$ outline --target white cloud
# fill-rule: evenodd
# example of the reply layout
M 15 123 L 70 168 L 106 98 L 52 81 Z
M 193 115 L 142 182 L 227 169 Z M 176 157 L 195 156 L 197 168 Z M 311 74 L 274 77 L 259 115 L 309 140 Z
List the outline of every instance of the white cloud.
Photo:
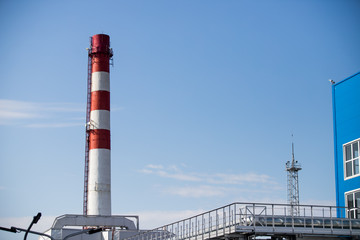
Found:
M 5 120 L 6 119 L 27 119 L 40 117 L 33 113 L 21 112 L 20 112 L 3 109 L 0 109 L 0 115 L 1 119 Z
M 206 185 L 202 185 L 200 186 L 196 186 L 176 187 L 172 187 L 165 190 L 165 192 L 175 195 L 183 197 L 190 197 L 194 198 L 209 197 L 223 196 L 224 195 L 230 190 L 222 187 L 218 187 Z
M 0 99 L 0 125 L 14 125 L 23 127 L 36 128 L 53 128 L 77 126 L 83 125 L 85 115 L 83 107 L 78 104 L 70 103 L 45 103 L 31 102 L 12 100 L 4 99 Z
M 20 101 L 8 100 L 0 99 L 0 120 L 22 119 L 28 119 L 41 117 L 35 112 L 36 106 L 32 103 Z
M 176 179 L 176 180 L 198 182 L 196 181 L 201 181 L 201 178 L 196 176 L 193 176 L 188 174 L 184 174 L 179 172 L 180 173 L 171 173 L 164 171 L 158 171 L 156 174 L 162 177 Z
M 140 170 L 140 172 L 148 174 L 153 174 L 161 177 L 174 179 L 184 181 L 201 181 L 200 177 L 189 174 L 185 174 L 180 171 L 177 167 L 173 165 L 167 168 L 161 165 L 155 165 L 149 164 L 151 165 L 147 165 L 144 169 Z
M 174 165 L 167 167 L 160 165 L 154 165 L 150 164 L 140 171 L 140 172 L 157 176 L 161 178 L 171 179 L 179 181 L 182 184 L 187 182 L 193 184 L 184 186 L 174 185 L 170 186 L 163 184 L 160 187 L 161 191 L 167 194 L 183 197 L 201 198 L 202 197 L 216 197 L 232 195 L 236 193 L 259 195 L 266 193 L 273 193 L 277 191 L 283 191 L 283 188 L 270 176 L 265 174 L 249 173 L 229 174 L 231 173 L 216 173 L 212 174 L 208 173 L 194 172 L 186 173 L 182 171 L 182 169 Z
M 234 175 L 236 174 L 227 174 L 219 173 L 211 176 L 208 180 L 210 182 L 220 184 L 236 184 L 257 183 L 275 183 L 269 175 L 252 173 L 241 173 Z
M 165 167 L 161 165 L 150 165 L 139 171 L 144 173 L 157 175 L 157 176 L 165 178 L 169 178 L 183 181 L 196 182 L 203 182 L 209 184 L 216 184 L 239 185 L 252 183 L 254 184 L 258 183 L 265 184 L 277 184 L 271 176 L 265 174 L 247 173 L 232 174 L 224 173 L 204 174 L 206 173 L 185 173 L 178 167 L 173 165 L 169 167 Z
M 165 168 L 161 165 L 158 165 L 151 164 L 147 165 L 147 168 L 154 169 L 161 169 Z

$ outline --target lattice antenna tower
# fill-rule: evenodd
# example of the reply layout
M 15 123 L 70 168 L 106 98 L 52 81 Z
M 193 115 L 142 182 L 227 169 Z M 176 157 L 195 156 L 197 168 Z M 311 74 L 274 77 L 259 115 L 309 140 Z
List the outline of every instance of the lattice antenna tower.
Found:
M 294 153 L 294 142 L 292 142 L 292 160 L 286 162 L 287 180 L 287 188 L 288 192 L 287 196 L 288 204 L 290 204 L 290 211 L 292 216 L 299 216 L 300 214 L 299 201 L 299 189 L 298 172 L 302 169 L 300 164 L 295 160 Z

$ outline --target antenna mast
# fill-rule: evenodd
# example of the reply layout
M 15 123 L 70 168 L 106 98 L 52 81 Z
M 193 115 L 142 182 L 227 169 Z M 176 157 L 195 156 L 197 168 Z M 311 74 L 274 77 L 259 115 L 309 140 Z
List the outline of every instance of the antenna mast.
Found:
M 287 179 L 287 185 L 288 195 L 287 193 L 288 202 L 291 206 L 290 212 L 291 211 L 291 216 L 298 216 L 300 215 L 299 202 L 299 189 L 298 176 L 298 172 L 302 169 L 300 164 L 295 160 L 294 153 L 294 144 L 292 141 L 292 161 L 287 161 L 286 163 Z

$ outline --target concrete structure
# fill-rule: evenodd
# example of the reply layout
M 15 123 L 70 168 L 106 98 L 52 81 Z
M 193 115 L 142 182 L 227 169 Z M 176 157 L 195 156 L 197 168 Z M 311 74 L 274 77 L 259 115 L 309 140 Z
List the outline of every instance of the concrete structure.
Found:
M 86 128 L 87 137 L 86 142 L 86 157 L 85 164 L 84 205 L 84 215 L 90 215 L 111 216 L 111 162 L 110 151 L 111 147 L 110 140 L 110 89 L 109 66 L 109 61 L 113 54 L 110 45 L 110 39 L 108 35 L 102 34 L 98 34 L 91 37 L 91 45 L 89 49 L 89 57 L 91 69 L 90 83 L 88 80 L 88 92 L 90 86 L 90 96 L 88 93 L 88 103 L 90 102 L 90 109 L 88 104 L 87 115 L 88 120 Z
M 337 206 L 344 206 L 348 207 L 348 212 L 338 212 L 338 217 L 343 217 L 360 218 L 360 211 L 356 209 L 360 207 L 360 178 L 359 159 L 360 125 L 360 73 L 358 73 L 340 82 L 336 83 L 332 82 L 333 108 L 334 142 L 335 173 L 336 179 L 336 198 Z

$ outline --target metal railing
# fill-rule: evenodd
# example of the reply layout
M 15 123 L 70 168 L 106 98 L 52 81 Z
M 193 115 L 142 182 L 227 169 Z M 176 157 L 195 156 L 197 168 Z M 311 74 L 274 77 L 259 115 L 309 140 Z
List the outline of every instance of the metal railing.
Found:
M 248 203 L 234 203 L 192 217 L 126 238 L 126 240 L 183 240 L 187 239 L 200 240 L 223 237 L 229 234 L 244 234 L 248 232 L 273 233 L 319 233 L 332 235 L 337 234 L 341 234 L 350 235 L 354 233 L 360 234 L 360 219 L 337 218 L 337 212 L 346 213 L 348 209 L 343 207 L 312 205 L 299 205 L 300 213 L 295 216 L 291 214 L 292 205 L 284 204 Z

